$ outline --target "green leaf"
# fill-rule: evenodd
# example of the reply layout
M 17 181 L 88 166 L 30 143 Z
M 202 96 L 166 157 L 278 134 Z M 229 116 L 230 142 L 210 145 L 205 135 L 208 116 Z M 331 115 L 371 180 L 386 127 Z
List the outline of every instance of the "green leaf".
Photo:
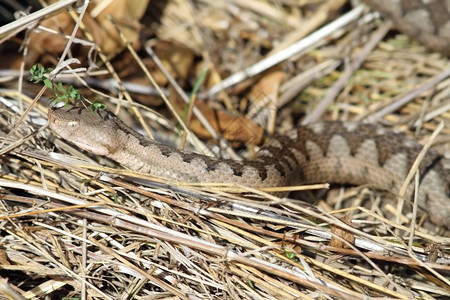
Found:
M 291 252 L 285 251 L 285 254 L 287 258 L 291 259 L 295 258 L 295 254 Z
M 91 105 L 93 106 L 97 109 L 107 109 L 107 106 L 106 105 L 102 103 L 95 102 Z
M 72 98 L 77 98 L 79 99 L 81 95 L 79 94 L 79 90 L 78 90 L 74 88 L 72 87 L 74 86 L 69 86 L 68 91 L 67 89 L 67 94 Z
M 35 66 L 34 64 L 30 70 L 31 77 L 30 80 L 31 81 L 36 84 L 36 83 L 40 82 L 42 77 L 43 68 L 41 65 L 37 65 L 37 63 Z
M 61 92 L 62 91 L 64 93 L 66 93 L 66 91 L 63 85 L 62 86 L 62 82 L 58 82 L 58 86 Z
M 38 67 L 38 65 L 36 64 L 32 66 L 30 70 L 30 73 L 33 74 L 34 74 L 36 70 Z
M 46 78 L 46 79 L 43 80 L 44 84 L 47 88 L 52 89 L 54 88 L 53 83 L 50 81 L 52 80 L 50 80 Z
M 252 280 L 248 280 L 248 285 L 253 289 L 255 289 L 255 286 L 253 281 Z
M 205 78 L 207 74 L 208 70 L 207 68 L 203 68 L 201 72 L 199 77 L 196 82 L 193 89 L 192 94 L 196 94 L 204 81 Z

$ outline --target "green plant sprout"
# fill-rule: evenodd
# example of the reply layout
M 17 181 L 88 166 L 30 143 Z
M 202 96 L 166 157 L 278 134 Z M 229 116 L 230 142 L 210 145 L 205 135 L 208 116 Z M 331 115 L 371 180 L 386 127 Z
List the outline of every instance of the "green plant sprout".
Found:
M 45 74 L 47 74 L 54 70 L 51 68 L 45 68 L 41 65 L 35 63 L 30 70 L 31 76 L 30 81 L 36 84 L 42 81 L 46 87 L 50 89 L 54 92 L 55 96 L 49 98 L 56 102 L 55 103 L 63 102 L 67 108 L 70 107 L 69 103 L 70 99 L 74 99 L 74 104 L 81 102 L 83 106 L 87 109 L 93 114 L 95 109 L 106 109 L 106 105 L 95 101 L 91 101 L 86 98 L 81 94 L 79 90 L 70 85 L 66 89 L 61 82 L 56 83 L 52 80 Z M 89 106 L 86 105 L 88 102 Z

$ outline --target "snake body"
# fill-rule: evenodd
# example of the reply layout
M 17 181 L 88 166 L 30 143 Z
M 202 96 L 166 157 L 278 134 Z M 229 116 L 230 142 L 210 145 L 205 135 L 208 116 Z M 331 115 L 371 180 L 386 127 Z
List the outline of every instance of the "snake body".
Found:
M 135 171 L 144 172 L 174 180 L 189 182 L 234 183 L 254 187 L 268 187 L 327 182 L 358 185 L 368 185 L 398 194 L 408 172 L 421 149 L 420 145 L 397 134 L 377 125 L 346 122 L 324 122 L 300 127 L 283 136 L 275 136 L 266 143 L 252 161 L 238 161 L 208 157 L 171 148 L 146 138 L 130 128 L 113 114 L 105 110 L 97 110 L 94 115 L 83 108 L 75 107 L 70 109 L 64 108 L 50 109 L 48 115 L 50 128 L 63 138 L 90 152 L 108 157 Z M 363 0 L 372 8 L 379 11 L 383 16 L 392 20 L 397 29 L 416 39 L 430 48 L 448 55 L 450 54 L 450 0 Z M 450 228 L 450 163 L 435 151 L 429 151 L 419 166 L 420 174 L 419 205 L 428 212 L 433 223 Z M 406 193 L 406 200 L 411 200 L 415 187 L 410 183 Z
M 48 115 L 50 128 L 61 137 L 73 143 L 84 150 L 113 159 L 131 170 L 143 172 L 173 180 L 191 182 L 233 183 L 253 187 L 265 187 L 284 186 L 301 183 L 305 184 L 329 182 L 357 185 L 365 184 L 397 194 L 411 166 L 421 149 L 420 145 L 380 126 L 375 125 L 350 122 L 323 122 L 300 127 L 283 136 L 277 135 L 266 142 L 252 161 L 239 161 L 215 158 L 178 150 L 148 139 L 130 128 L 112 113 L 105 110 L 96 110 L 94 114 L 84 108 L 79 107 L 67 108 L 50 108 Z M 450 183 L 450 170 L 446 169 L 443 156 L 434 151 L 429 151 L 420 164 L 421 183 L 419 191 L 420 207 L 427 209 L 433 223 L 449 227 L 450 201 L 448 191 Z M 405 196 L 410 200 L 414 189 L 411 183 Z
M 450 55 L 450 0 L 362 0 L 373 9 L 379 11 L 383 17 L 392 20 L 395 28 L 421 43 L 430 49 L 442 53 L 446 55 Z

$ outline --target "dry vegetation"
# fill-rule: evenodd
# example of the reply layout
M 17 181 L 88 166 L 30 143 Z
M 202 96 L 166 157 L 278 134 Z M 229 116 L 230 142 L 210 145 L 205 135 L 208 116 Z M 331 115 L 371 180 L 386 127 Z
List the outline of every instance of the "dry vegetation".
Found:
M 303 120 L 348 119 L 383 123 L 424 143 L 442 121 L 444 126 L 432 145 L 444 154 L 450 154 L 450 63 L 446 57 L 432 52 L 394 31 L 368 9 L 347 26 L 330 28 L 330 34 L 297 53 L 290 53 L 279 63 L 212 95 L 215 84 L 267 58 L 271 63 L 275 54 L 324 26 L 348 14 L 353 9 L 349 1 L 187 1 L 167 1 L 152 1 L 138 26 L 139 15 L 117 8 L 110 10 L 116 21 L 128 20 L 125 37 L 133 44 L 126 49 L 107 17 L 77 19 L 78 13 L 59 13 L 40 25 L 57 32 L 26 28 L 13 37 L 1 40 L 0 141 L 0 233 L 0 291 L 9 299 L 37 298 L 58 299 L 64 297 L 106 299 L 291 299 L 443 298 L 450 293 L 450 242 L 448 232 L 419 223 L 415 231 L 411 231 L 411 214 L 391 218 L 397 207 L 392 195 L 365 187 L 333 187 L 328 193 L 304 192 L 296 199 L 312 199 L 308 205 L 304 200 L 280 199 L 264 192 L 241 188 L 246 194 L 231 193 L 229 186 L 186 185 L 124 170 L 113 162 L 84 153 L 53 135 L 45 125 L 50 93 L 38 94 L 42 86 L 27 82 L 29 68 L 36 63 L 55 68 L 69 39 L 72 43 L 70 55 L 79 59 L 81 64 L 72 63 L 64 70 L 86 67 L 86 71 L 70 71 L 55 80 L 74 85 L 89 99 L 97 97 L 126 122 L 177 146 L 186 138 L 186 148 L 226 157 L 251 157 L 263 139 L 264 132 L 285 131 Z M 175 114 L 189 120 L 189 134 L 178 136 L 180 127 Z M 197 97 L 186 95 L 197 83 L 201 84 Z M 75 40 L 70 38 L 75 21 L 79 26 Z M 182 100 L 188 100 L 195 108 L 192 112 Z M 60 32 L 62 26 L 68 36 L 62 39 Z M 24 109 L 33 107 L 23 119 Z M 145 8 L 145 1 L 134 1 Z

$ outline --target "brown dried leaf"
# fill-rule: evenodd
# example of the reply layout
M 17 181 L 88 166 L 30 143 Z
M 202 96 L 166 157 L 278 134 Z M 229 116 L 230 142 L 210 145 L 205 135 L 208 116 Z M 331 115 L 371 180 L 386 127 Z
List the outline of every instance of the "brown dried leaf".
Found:
M 347 230 L 335 225 L 331 225 L 331 233 L 333 234 L 330 241 L 329 246 L 330 246 L 338 248 L 348 248 L 348 247 L 345 243 L 336 237 L 337 236 L 352 244 L 354 244 L 355 238 L 353 234 Z M 352 226 L 351 219 L 347 216 L 344 217 L 340 220 L 351 226 Z
M 93 37 L 93 39 L 102 49 L 105 54 L 118 53 L 123 47 L 123 43 L 120 39 L 117 31 L 107 17 L 109 15 L 114 19 L 128 41 L 133 45 L 138 42 L 140 28 L 137 21 L 141 18 L 148 4 L 149 0 L 140 0 L 138 1 L 126 0 L 113 1 L 100 12 L 96 12 L 97 6 L 103 1 L 96 1 L 88 7 L 88 13 L 85 14 L 82 21 L 86 29 Z M 63 50 L 67 42 L 66 38 L 59 34 L 55 34 L 43 31 L 38 32 L 32 32 L 30 35 L 30 52 L 26 62 L 30 65 L 34 64 L 42 54 L 47 53 L 56 58 Z M 42 21 L 41 25 L 45 27 L 67 35 L 71 34 L 74 27 L 74 22 L 69 13 L 62 13 L 49 19 Z M 76 37 L 83 38 L 80 30 Z M 85 54 L 80 54 L 80 57 L 86 56 L 87 50 Z
M 129 43 L 134 44 L 138 42 L 140 28 L 138 21 L 143 15 L 147 6 L 148 6 L 149 0 L 116 0 L 110 2 L 108 6 L 97 15 L 94 15 L 98 26 L 96 29 L 101 31 L 103 38 L 103 42 L 101 45 L 102 50 L 107 54 L 116 53 L 123 48 L 123 42 L 121 41 L 117 32 L 110 20 L 108 20 L 108 15 L 112 17 L 126 38 Z M 92 7 L 91 12 L 93 12 L 104 1 L 100 0 L 97 0 Z
M 251 120 L 242 115 L 232 116 L 229 112 L 220 110 L 215 110 L 208 105 L 199 101 L 195 104 L 202 112 L 214 129 L 226 139 L 232 141 L 250 142 L 256 144 L 261 143 L 263 136 L 264 130 Z M 211 137 L 207 130 L 203 127 L 198 119 L 193 119 L 189 125 L 189 128 L 199 136 L 205 138 L 209 138 Z
M 261 100 L 266 97 L 274 94 L 274 92 L 277 92 L 278 88 L 286 77 L 285 72 L 277 70 L 266 74 L 263 78 L 253 86 L 249 94 L 250 100 L 257 101 Z

